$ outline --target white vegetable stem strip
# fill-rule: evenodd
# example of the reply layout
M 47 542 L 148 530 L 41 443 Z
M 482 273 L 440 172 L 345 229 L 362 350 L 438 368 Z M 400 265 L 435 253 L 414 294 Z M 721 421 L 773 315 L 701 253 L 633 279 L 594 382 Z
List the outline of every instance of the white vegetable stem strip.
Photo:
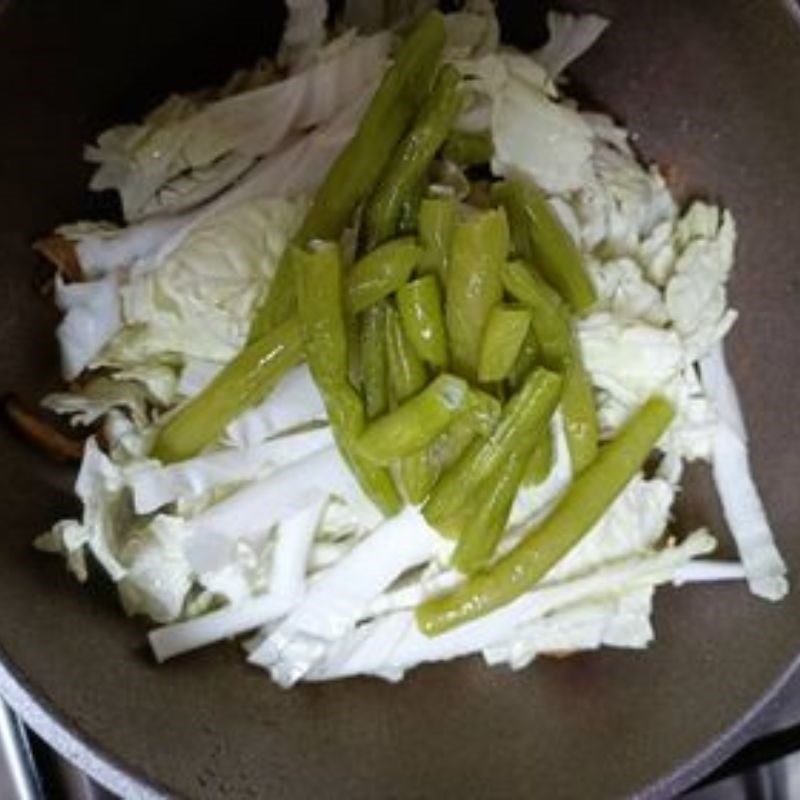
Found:
M 440 543 L 440 537 L 428 524 L 417 509 L 409 507 L 393 518 L 386 521 L 356 547 L 351 554 L 322 575 L 312 587 L 304 600 L 249 658 L 251 662 L 270 668 L 274 679 L 283 686 L 290 686 L 299 680 L 324 653 L 330 643 L 348 633 L 373 600 L 406 571 L 430 559 Z
M 228 449 L 190 459 L 176 464 L 164 465 L 153 464 L 133 472 L 130 478 L 136 512 L 140 514 L 149 513 L 162 506 L 182 498 L 196 497 L 213 488 L 223 485 L 255 479 L 269 465 L 284 465 L 292 463 L 319 451 L 333 446 L 333 440 L 329 428 L 325 427 L 271 440 L 247 449 Z
M 266 534 L 274 525 L 331 495 L 352 496 L 361 492 L 335 446 L 312 454 L 278 470 L 201 513 L 189 523 L 191 533 L 185 547 L 186 556 L 194 569 L 200 574 L 222 568 L 230 558 L 231 548 L 238 539 L 255 539 Z
M 744 432 L 743 417 L 734 385 L 726 366 L 722 346 L 718 343 L 701 363 L 703 383 L 721 418 L 714 435 L 712 468 L 715 484 L 731 531 L 736 541 L 751 591 L 757 596 L 774 601 L 780 600 L 788 591 L 787 568 L 779 552 L 751 471 Z
M 290 598 L 274 596 L 270 593 L 233 606 L 224 608 L 194 619 L 169 625 L 150 632 L 148 636 L 153 653 L 159 662 L 247 632 L 287 614 L 292 602 Z
M 304 591 L 306 564 L 310 547 L 319 522 L 323 504 L 318 502 L 280 524 L 274 553 L 269 593 L 195 619 L 163 627 L 150 633 L 149 640 L 155 656 L 160 663 L 173 657 L 247 632 L 284 616 L 299 599 Z
M 436 637 L 426 637 L 417 626 L 412 612 L 404 611 L 382 617 L 339 643 L 308 675 L 309 680 L 325 680 L 357 674 L 372 674 L 394 679 L 400 677 L 405 670 L 425 662 L 447 660 L 480 651 L 512 637 L 516 627 L 544 615 L 557 608 L 569 606 L 591 597 L 671 581 L 677 567 L 692 558 L 713 551 L 716 541 L 704 530 L 699 530 L 675 547 L 600 569 L 588 576 L 552 586 L 535 589 L 495 612 Z M 385 643 L 402 632 L 387 657 Z

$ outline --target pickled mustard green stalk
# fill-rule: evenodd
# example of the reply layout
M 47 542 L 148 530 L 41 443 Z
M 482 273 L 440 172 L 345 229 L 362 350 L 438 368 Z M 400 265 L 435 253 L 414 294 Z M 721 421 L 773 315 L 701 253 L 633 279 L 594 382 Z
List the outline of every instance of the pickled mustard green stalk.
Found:
M 366 249 L 370 249 L 396 234 L 401 213 L 406 202 L 412 201 L 434 157 L 444 142 L 461 105 L 459 87 L 461 80 L 460 73 L 453 65 L 445 64 L 438 72 L 432 90 L 423 104 L 411 129 L 401 142 L 396 153 L 392 157 L 376 190 L 367 204 L 364 214 L 364 226 L 366 233 Z
M 427 372 L 425 366 L 412 347 L 405 334 L 397 310 L 392 306 L 388 304 L 386 314 L 386 347 L 389 378 L 389 384 L 393 398 L 396 402 L 400 403 L 421 390 L 427 382 Z
M 492 210 L 477 214 L 468 220 L 457 224 L 453 238 L 450 261 L 446 281 L 446 322 L 450 345 L 451 367 L 454 372 L 471 381 L 476 380 L 484 329 L 491 310 L 502 299 L 503 291 L 501 272 L 509 249 L 509 232 L 505 213 L 501 210 Z
M 386 243 L 371 251 L 354 264 L 347 277 L 347 300 L 350 313 L 356 314 L 394 293 L 405 285 L 422 256 L 422 250 L 411 237 L 404 237 Z
M 467 574 L 472 574 L 486 567 L 490 562 L 509 520 L 511 510 L 524 476 L 526 465 L 526 454 L 530 457 L 530 448 L 523 449 L 517 448 L 501 466 L 496 473 L 488 478 L 478 489 L 470 504 L 470 512 L 458 539 L 458 543 L 452 557 L 452 564 L 460 571 Z
M 428 182 L 426 174 L 408 193 L 402 202 L 397 222 L 396 231 L 398 235 L 403 236 L 415 234 L 418 232 L 419 219 L 419 213 L 422 201 L 426 193 Z
M 436 72 L 446 39 L 443 16 L 434 10 L 425 15 L 397 50 L 393 64 L 386 72 L 363 116 L 355 134 L 334 162 L 316 195 L 295 238 L 295 243 L 303 246 L 315 240 L 336 240 L 349 223 L 358 205 L 371 193 L 428 94 L 432 77 Z M 270 289 L 253 317 L 249 340 L 254 341 L 276 325 L 291 316 L 296 306 L 294 277 L 288 255 L 283 255 Z
M 552 369 L 560 369 L 562 363 L 571 353 L 573 336 L 568 312 L 557 294 L 533 269 L 529 264 L 518 260 L 506 263 L 502 270 L 501 277 L 504 288 L 513 298 L 531 310 L 531 327 L 539 349 L 539 354 L 543 364 Z
M 385 413 L 389 409 L 388 371 L 386 347 L 386 325 L 387 303 L 381 302 L 370 307 L 364 312 L 360 321 L 361 376 L 366 414 L 367 418 L 371 420 Z
M 642 406 L 623 427 L 612 442 L 603 447 L 594 463 L 577 477 L 545 520 L 532 528 L 518 545 L 493 565 L 489 571 L 474 576 L 452 592 L 432 598 L 418 607 L 416 614 L 418 626 L 427 635 L 437 635 L 482 616 L 510 603 L 532 588 L 588 533 L 643 465 L 654 446 L 666 430 L 674 417 L 674 410 L 669 402 L 661 397 L 653 397 Z
M 532 370 L 539 362 L 539 357 L 540 353 L 535 334 L 529 324 L 529 329 L 520 349 L 518 356 L 508 376 L 508 382 L 512 391 L 516 391 L 522 384 Z
M 431 461 L 430 446 L 426 446 L 418 451 L 400 460 L 398 471 L 398 477 L 406 498 L 409 502 L 415 505 L 421 504 L 434 486 L 439 473 Z
M 485 437 L 491 434 L 500 418 L 501 412 L 500 403 L 492 396 L 473 388 L 470 392 L 468 407 L 456 417 L 446 430 L 442 433 L 427 447 L 401 460 L 400 465 L 401 480 L 409 501 L 415 504 L 420 504 L 427 498 L 442 473 L 455 463 L 477 437 Z
M 491 134 L 487 132 L 471 132 L 454 130 L 448 137 L 442 151 L 444 158 L 457 164 L 462 167 L 469 167 L 487 164 L 491 161 L 494 151 Z
M 363 458 L 356 446 L 365 426 L 365 412 L 361 399 L 348 381 L 348 353 L 343 290 L 342 266 L 338 246 L 325 243 L 311 252 L 294 249 L 291 256 L 296 270 L 298 310 L 303 333 L 306 357 L 312 374 L 325 403 L 329 421 L 340 450 L 366 493 L 385 514 L 393 514 L 400 510 L 401 502 L 389 472 Z
M 554 291 L 525 263 L 516 261 L 505 264 L 502 273 L 503 285 L 508 293 L 532 310 L 531 325 L 540 349 L 540 359 L 546 367 L 563 372 L 565 377 L 562 405 L 565 429 L 573 470 L 577 475 L 594 459 L 598 448 L 599 428 L 591 383 L 582 361 L 579 345 L 574 335 L 567 310 Z
M 571 461 L 573 472 L 578 475 L 595 459 L 599 446 L 599 425 L 591 380 L 582 362 L 576 344 L 576 349 L 566 363 L 565 379 L 561 405 L 565 434 Z
M 418 236 L 423 248 L 423 256 L 418 268 L 420 274 L 434 273 L 443 283 L 446 278 L 449 263 L 451 246 L 458 215 L 456 202 L 451 198 L 424 198 L 420 204 L 418 224 Z
M 521 388 L 507 403 L 497 426 L 487 439 L 474 442 L 459 460 L 442 477 L 426 503 L 423 512 L 429 523 L 434 526 L 445 525 L 446 520 L 465 505 L 477 487 L 499 469 L 515 450 L 520 439 L 528 437 L 535 441 L 548 424 L 559 402 L 562 385 L 562 377 L 539 367 L 532 373 Z
M 526 467 L 523 483 L 526 485 L 535 486 L 542 484 L 548 477 L 552 469 L 554 461 L 554 440 L 552 429 L 548 428 L 542 435 L 535 447 Z
M 248 408 L 261 402 L 275 387 L 284 375 L 301 361 L 303 356 L 303 337 L 299 320 L 294 318 L 279 326 L 260 340 L 248 346 L 212 380 L 209 386 L 179 409 L 163 426 L 158 433 L 151 455 L 166 463 L 180 461 L 194 456 L 219 437 L 230 422 Z
M 387 338 L 387 359 L 390 387 L 395 401 L 401 403 L 422 390 L 427 381 L 427 370 L 405 334 L 399 313 L 395 308 L 390 306 L 387 312 L 386 334 Z M 400 460 L 398 467 L 399 478 L 404 492 L 410 502 L 417 503 L 422 500 L 416 500 L 424 490 L 422 497 L 427 495 L 431 481 L 435 479 L 426 455 L 422 449 Z
M 421 391 L 389 413 L 372 422 L 362 433 L 358 441 L 358 452 L 373 463 L 388 465 L 395 460 L 412 454 L 427 446 L 431 441 L 445 430 L 449 425 L 467 406 L 469 397 L 469 388 L 466 382 L 454 375 L 442 374 L 436 378 Z
M 491 311 L 487 321 L 482 344 L 478 370 L 478 380 L 483 383 L 497 382 L 505 379 L 511 372 L 518 358 L 531 324 L 531 313 L 525 308 L 497 304 Z
M 447 341 L 442 303 L 442 297 L 437 277 L 430 275 L 426 275 L 403 286 L 397 293 L 397 303 L 403 328 L 406 336 L 420 358 L 439 370 L 446 366 L 448 358 Z
M 514 245 L 518 255 L 533 263 L 542 274 L 574 311 L 581 313 L 587 311 L 597 300 L 593 284 L 584 267 L 580 251 L 556 215 L 542 191 L 532 182 L 506 181 L 493 187 L 493 197 L 506 209 L 514 236 Z

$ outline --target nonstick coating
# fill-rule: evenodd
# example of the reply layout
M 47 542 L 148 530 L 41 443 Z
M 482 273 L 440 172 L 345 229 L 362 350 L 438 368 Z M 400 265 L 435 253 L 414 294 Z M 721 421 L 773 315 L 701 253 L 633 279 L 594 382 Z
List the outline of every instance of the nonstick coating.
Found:
M 195 798 L 609 798 L 632 794 L 672 795 L 721 759 L 757 725 L 758 715 L 791 671 L 800 651 L 800 591 L 776 607 L 750 597 L 741 585 L 664 590 L 656 603 L 657 642 L 645 653 L 604 652 L 561 660 L 543 659 L 519 674 L 487 668 L 477 659 L 419 669 L 399 686 L 361 679 L 283 692 L 243 662 L 236 644 L 220 646 L 157 669 L 143 645 L 144 624 L 121 616 L 111 592 L 97 582 L 85 590 L 65 574 L 61 563 L 33 552 L 30 539 L 75 509 L 69 469 L 53 467 L 2 430 L 0 437 L 0 687 L 38 730 L 113 789 L 138 798 L 150 791 Z M 742 238 L 731 298 L 742 313 L 728 348 L 750 424 L 754 462 L 766 503 L 794 575 L 800 562 L 800 509 L 797 399 L 800 395 L 800 222 L 800 30 L 794 6 L 777 0 L 611 0 L 589 4 L 615 20 L 607 34 L 574 71 L 576 85 L 585 99 L 611 110 L 637 132 L 641 153 L 665 163 L 683 198 L 698 194 L 725 202 L 737 217 Z M 10 4 L 0 20 L 0 392 L 14 388 L 36 398 L 58 381 L 53 312 L 35 290 L 41 267 L 29 250 L 30 240 L 60 222 L 100 211 L 102 199 L 87 197 L 80 146 L 108 123 L 134 117 L 167 91 L 203 86 L 275 45 L 283 21 L 278 4 L 246 0 L 35 0 Z M 681 500 L 678 523 L 683 528 L 705 522 L 725 534 L 706 471 L 698 470 Z M 523 2 L 502 8 L 510 38 L 532 45 L 541 37 L 541 7 Z

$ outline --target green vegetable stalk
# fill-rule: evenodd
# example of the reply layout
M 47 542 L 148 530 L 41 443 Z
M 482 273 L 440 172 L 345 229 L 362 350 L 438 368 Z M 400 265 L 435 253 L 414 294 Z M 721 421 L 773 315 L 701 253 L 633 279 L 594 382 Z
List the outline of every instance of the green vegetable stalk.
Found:
M 421 359 L 438 369 L 444 369 L 448 359 L 447 342 L 442 304 L 442 298 L 437 278 L 432 275 L 426 275 L 403 286 L 397 293 L 397 302 L 403 328 L 407 338 Z
M 520 387 L 531 371 L 539 362 L 540 351 L 539 346 L 531 325 L 522 344 L 517 358 L 508 376 L 508 384 L 512 391 L 516 391 Z
M 386 347 L 389 378 L 389 385 L 395 402 L 401 403 L 421 390 L 427 382 L 427 372 L 423 363 L 414 350 L 404 332 L 398 311 L 392 306 L 388 305 L 386 315 Z
M 443 153 L 444 158 L 457 164 L 462 167 L 469 167 L 487 164 L 491 161 L 494 151 L 491 134 L 487 132 L 468 132 L 455 130 L 451 132 L 443 148 Z
M 530 447 L 516 449 L 494 474 L 480 486 L 469 504 L 469 510 L 452 559 L 453 566 L 465 574 L 472 574 L 487 567 L 506 528 L 512 507 L 524 475 L 526 463 L 526 454 L 530 456 Z
M 394 293 L 405 285 L 422 256 L 422 250 L 412 238 L 406 237 L 390 241 L 373 250 L 357 261 L 349 272 L 347 282 L 347 293 L 348 309 L 352 314 L 356 314 Z
M 306 356 L 311 372 L 324 400 L 329 420 L 340 449 L 366 493 L 384 513 L 392 515 L 400 510 L 401 502 L 389 472 L 363 458 L 357 447 L 358 439 L 365 427 L 365 412 L 361 399 L 348 381 L 348 354 L 341 261 L 338 246 L 330 244 L 319 245 L 312 253 L 294 248 L 291 255 L 296 269 L 298 310 L 304 338 Z
M 458 415 L 447 428 L 427 447 L 400 461 L 400 476 L 409 501 L 415 504 L 420 504 L 428 497 L 442 474 L 460 459 L 470 445 L 476 438 L 489 436 L 497 425 L 501 415 L 501 404 L 492 396 L 475 389 L 471 389 L 467 408 Z
M 579 345 L 573 333 L 568 312 L 554 291 L 525 263 L 516 261 L 505 264 L 502 273 L 502 281 L 507 292 L 531 310 L 531 326 L 540 349 L 541 362 L 547 367 L 564 373 L 565 381 L 562 404 L 565 429 L 574 473 L 580 473 L 594 458 L 598 448 L 599 428 L 591 383 L 582 362 Z
M 261 402 L 275 387 L 285 374 L 303 359 L 303 337 L 299 321 L 295 317 L 274 329 L 267 336 L 248 346 L 216 376 L 209 386 L 183 406 L 164 424 L 157 436 L 151 455 L 166 463 L 177 462 L 197 455 L 205 446 L 219 438 L 228 424 L 249 407 Z
M 521 388 L 506 404 L 499 423 L 486 440 L 474 442 L 454 466 L 446 472 L 431 494 L 423 510 L 424 515 L 431 525 L 445 528 L 448 519 L 466 505 L 475 489 L 497 471 L 518 447 L 521 439 L 536 440 L 548 424 L 561 396 L 562 380 L 560 376 L 544 369 L 536 369 Z
M 297 244 L 304 246 L 315 240 L 337 240 L 358 206 L 371 193 L 428 94 L 432 76 L 436 73 L 446 39 L 443 16 L 433 11 L 426 14 L 398 49 L 393 64 L 388 70 L 365 112 L 354 136 L 335 161 L 318 191 L 295 238 Z M 296 305 L 294 277 L 289 257 L 285 255 L 281 260 L 270 290 L 257 310 L 252 321 L 249 339 L 255 341 L 277 324 L 291 316 Z
M 491 309 L 502 299 L 503 291 L 501 271 L 509 249 L 509 231 L 505 214 L 501 209 L 478 213 L 470 219 L 457 225 L 453 239 L 451 256 L 446 283 L 446 321 L 450 342 L 452 370 L 471 381 L 476 380 L 484 331 Z
M 492 309 L 488 318 L 482 344 L 478 370 L 478 380 L 483 383 L 498 382 L 505 379 L 511 372 L 518 358 L 530 328 L 531 314 L 527 309 L 499 304 Z
M 548 477 L 552 469 L 554 461 L 554 439 L 552 431 L 549 427 L 542 435 L 535 447 L 526 467 L 523 483 L 527 485 L 536 486 L 542 484 Z
M 613 441 L 604 447 L 593 464 L 578 476 L 546 519 L 532 528 L 522 541 L 488 571 L 474 576 L 452 592 L 426 601 L 417 610 L 417 623 L 426 635 L 437 635 L 510 603 L 532 588 L 589 532 L 644 464 L 652 449 L 669 426 L 674 416 L 674 410 L 669 402 L 661 397 L 653 397 L 635 413 Z
M 444 283 L 447 275 L 452 241 L 457 221 L 457 207 L 453 198 L 424 198 L 420 204 L 418 224 L 418 236 L 423 248 L 423 255 L 418 270 L 420 274 L 434 273 Z
M 420 392 L 389 413 L 372 422 L 361 435 L 358 442 L 358 452 L 373 463 L 388 465 L 395 460 L 419 451 L 445 430 L 455 418 L 467 407 L 469 399 L 469 388 L 465 381 L 452 375 L 441 374 Z
M 596 291 L 584 267 L 580 252 L 570 236 L 550 206 L 547 199 L 540 189 L 531 182 L 507 181 L 494 186 L 493 191 L 494 198 L 507 210 L 513 233 L 515 249 L 520 256 L 534 264 L 537 268 L 573 310 L 579 313 L 587 311 L 596 301 Z
M 366 250 L 370 249 L 396 234 L 405 203 L 413 202 L 430 164 L 445 140 L 461 105 L 459 86 L 461 81 L 460 74 L 452 65 L 444 65 L 439 71 L 430 94 L 423 104 L 411 129 L 400 144 L 396 153 L 391 160 L 364 212 L 364 227 L 366 234 Z
M 386 302 L 380 302 L 367 309 L 362 315 L 360 332 L 361 336 L 360 346 L 361 350 L 361 377 L 367 418 L 371 420 L 385 413 L 389 409 L 388 370 L 386 347 L 386 328 L 387 306 Z

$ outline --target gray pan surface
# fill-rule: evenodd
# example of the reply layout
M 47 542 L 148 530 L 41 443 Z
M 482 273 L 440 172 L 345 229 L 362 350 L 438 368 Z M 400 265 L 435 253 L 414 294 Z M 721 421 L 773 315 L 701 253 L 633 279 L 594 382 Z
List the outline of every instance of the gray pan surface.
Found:
M 777 607 L 752 599 L 740 585 L 664 591 L 657 602 L 657 642 L 644 654 L 609 652 L 542 662 L 519 674 L 485 668 L 477 659 L 419 669 L 399 686 L 356 680 L 283 692 L 243 662 L 234 643 L 156 669 L 144 648 L 144 624 L 121 617 L 112 593 L 98 582 L 84 590 L 65 574 L 62 565 L 31 550 L 31 538 L 74 509 L 69 469 L 51 466 L 3 430 L 0 434 L 0 689 L 33 726 L 110 787 L 135 798 L 153 792 L 195 798 L 567 798 L 671 795 L 719 762 L 749 732 L 797 663 L 800 650 L 800 590 Z M 737 216 L 742 239 L 732 295 L 743 314 L 730 340 L 730 355 L 750 424 L 755 466 L 775 528 L 795 576 L 800 562 L 800 509 L 797 399 L 800 395 L 800 223 L 800 26 L 795 7 L 779 0 L 600 0 L 583 4 L 609 14 L 615 22 L 601 42 L 573 71 L 583 95 L 611 110 L 638 132 L 643 154 L 667 164 L 683 197 L 699 193 L 725 202 Z M 54 313 L 35 291 L 36 264 L 29 241 L 58 223 L 100 210 L 103 201 L 87 197 L 80 145 L 107 124 L 134 116 L 169 90 L 202 86 L 275 45 L 282 14 L 263 0 L 229 3 L 202 0 L 31 0 L 9 4 L 0 18 L 0 392 L 14 388 L 36 397 L 57 383 Z M 696 473 L 679 506 L 680 525 L 706 523 L 725 533 L 707 473 Z M 504 6 L 504 20 L 512 37 L 532 44 L 541 31 L 541 7 L 523 2 Z

